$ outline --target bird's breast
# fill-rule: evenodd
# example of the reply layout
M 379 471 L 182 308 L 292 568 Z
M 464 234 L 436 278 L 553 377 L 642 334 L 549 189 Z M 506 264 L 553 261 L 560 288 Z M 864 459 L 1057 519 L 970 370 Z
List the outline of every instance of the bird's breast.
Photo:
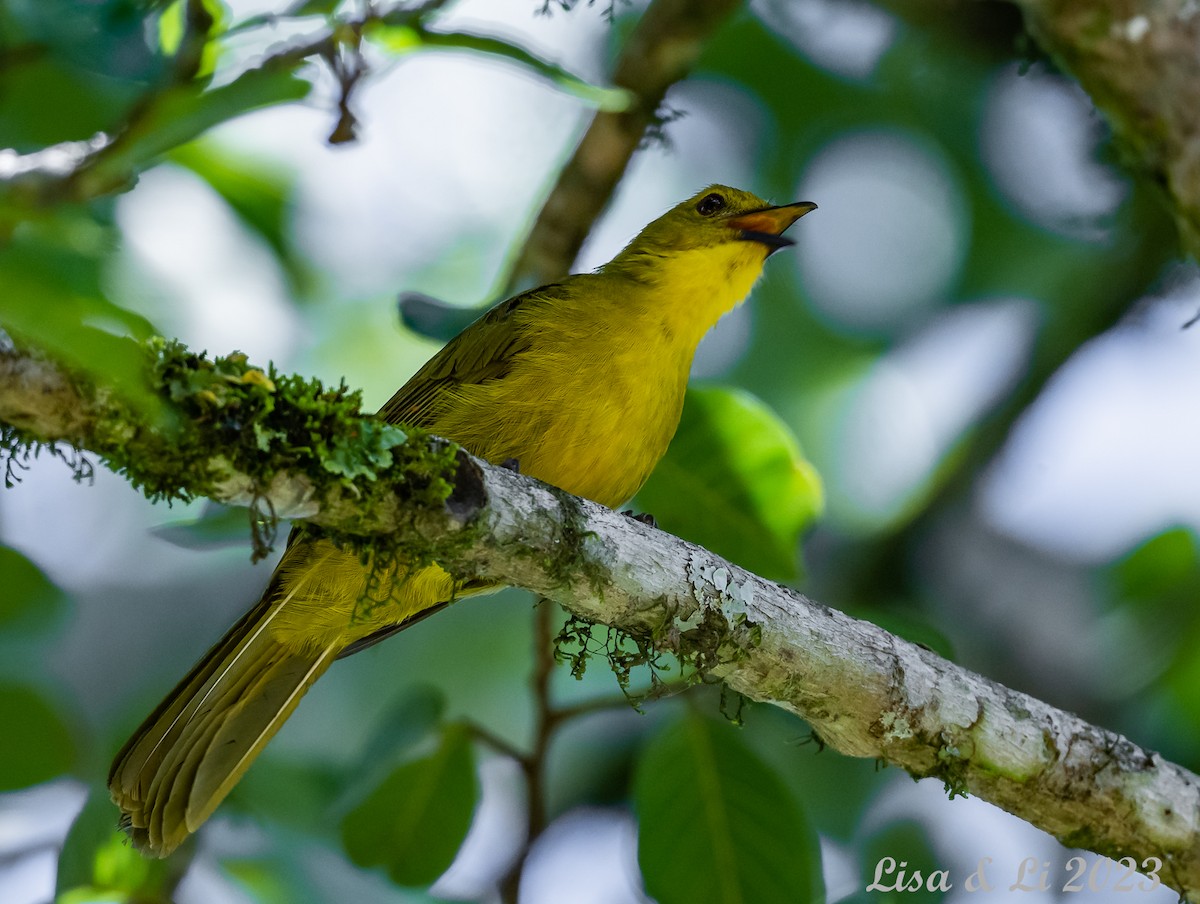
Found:
M 446 436 L 493 463 L 516 458 L 523 473 L 608 506 L 616 506 L 634 496 L 668 447 L 679 421 L 689 362 L 655 349 L 611 345 L 591 352 L 577 346 L 543 350 L 521 362 L 504 379 L 463 389 L 453 422 L 442 425 Z

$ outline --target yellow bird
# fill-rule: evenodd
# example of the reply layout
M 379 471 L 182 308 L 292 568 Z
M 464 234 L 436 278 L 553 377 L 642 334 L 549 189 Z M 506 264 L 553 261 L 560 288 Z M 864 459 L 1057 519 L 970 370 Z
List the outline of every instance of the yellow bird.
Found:
M 746 298 L 771 252 L 791 243 L 781 233 L 816 206 L 809 201 L 772 207 L 750 193 L 715 184 L 653 221 L 607 265 L 502 301 L 458 335 L 415 374 L 379 412 L 387 422 L 420 426 L 455 441 L 491 463 L 516 459 L 523 473 L 610 507 L 633 497 L 665 451 L 679 422 L 690 365 L 699 342 L 719 318 Z M 155 856 L 167 856 L 211 815 L 295 707 L 306 690 L 336 659 L 376 642 L 467 593 L 491 588 L 463 587 L 437 565 L 374 574 L 370 607 L 362 606 L 371 575 L 356 555 L 296 531 L 261 600 L 212 648 L 137 730 L 116 757 L 109 776 L 110 793 L 136 846 Z

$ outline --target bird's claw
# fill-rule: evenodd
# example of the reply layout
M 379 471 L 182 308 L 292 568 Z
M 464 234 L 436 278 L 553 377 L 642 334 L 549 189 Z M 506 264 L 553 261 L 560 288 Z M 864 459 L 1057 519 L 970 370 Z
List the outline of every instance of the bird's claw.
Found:
M 653 528 L 658 527 L 655 517 L 649 513 L 643 513 L 637 514 L 631 509 L 622 512 L 620 513 L 633 520 Z

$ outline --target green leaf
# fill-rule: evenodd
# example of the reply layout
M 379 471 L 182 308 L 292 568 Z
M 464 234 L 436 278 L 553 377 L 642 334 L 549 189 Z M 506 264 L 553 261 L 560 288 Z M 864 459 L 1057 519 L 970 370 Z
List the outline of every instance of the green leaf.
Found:
M 165 55 L 174 56 L 179 52 L 186 33 L 189 0 L 173 0 L 160 15 L 158 25 L 159 46 Z M 220 0 L 201 0 L 201 4 L 212 21 L 205 36 L 199 65 L 196 71 L 196 76 L 203 77 L 211 75 L 215 68 L 220 47 L 214 39 L 224 32 L 228 17 L 228 10 Z
M 146 87 L 162 78 L 166 61 L 146 39 L 143 13 L 127 0 L 95 0 L 83 4 L 77 0 L 28 0 L 0 4 L 0 148 L 26 153 L 63 141 L 88 139 L 100 131 L 110 132 Z
M 931 847 L 924 827 L 917 822 L 907 821 L 889 824 L 866 843 L 862 863 L 863 875 L 858 886 L 859 891 L 846 901 L 861 904 L 884 902 L 920 902 L 927 904 L 941 900 L 945 895 L 941 890 L 938 871 L 943 869 Z M 868 886 L 878 883 L 879 888 L 867 891 Z M 950 885 L 953 881 L 947 876 L 945 882 Z
M 130 844 L 126 835 L 118 828 L 116 811 L 107 790 L 94 790 L 69 830 L 58 860 L 55 904 L 81 904 L 98 901 L 166 901 L 181 876 L 187 860 L 157 860 L 145 857 Z
M 5 740 L 0 746 L 0 791 L 19 789 L 41 783 L 62 774 L 72 767 L 75 757 L 75 745 L 67 726 L 56 710 L 32 689 L 21 685 L 0 683 L 0 726 L 4 726 Z
M 286 16 L 302 16 L 321 15 L 328 16 L 334 12 L 344 0 L 299 0 L 286 10 Z
M 210 500 L 205 503 L 198 516 L 192 519 L 175 521 L 152 528 L 151 533 L 170 544 L 187 549 L 212 549 L 248 545 L 251 539 L 249 515 L 246 508 L 224 505 Z
M 431 296 L 416 292 L 403 292 L 397 302 L 401 320 L 404 326 L 418 335 L 444 342 L 450 341 L 482 314 L 486 307 L 465 307 L 452 305 Z
M 856 608 L 852 614 L 857 618 L 868 620 L 889 632 L 913 643 L 926 647 L 946 659 L 953 662 L 955 658 L 953 645 L 949 639 L 924 613 L 911 609 L 871 607 Z
M 364 772 L 381 763 L 393 762 L 433 734 L 438 728 L 446 707 L 445 694 L 434 685 L 416 684 L 406 689 L 378 721 L 378 726 L 363 746 L 359 771 Z
M 185 167 L 200 177 L 221 197 L 242 223 L 264 240 L 274 253 L 294 290 L 303 291 L 312 281 L 311 271 L 305 259 L 294 251 L 289 232 L 290 213 L 293 201 L 293 182 L 281 173 L 280 167 L 232 153 L 212 142 L 201 139 L 178 147 L 170 153 L 170 160 Z
M 434 736 L 440 736 L 446 700 L 442 691 L 432 685 L 416 684 L 404 690 L 378 720 L 376 728 L 364 743 L 358 755 L 346 769 L 338 801 L 333 805 L 336 812 L 345 813 L 357 806 L 388 778 L 394 769 L 394 764 L 414 758 L 416 749 L 428 750 Z
M 74 306 L 79 324 L 105 330 L 114 335 L 145 339 L 155 334 L 155 329 L 146 318 L 111 302 L 104 294 L 104 282 L 113 247 L 119 240 L 118 232 L 77 210 L 67 209 L 41 221 L 20 223 L 6 243 L 0 247 L 0 283 L 5 289 L 0 295 L 0 310 L 17 312 L 25 308 L 35 308 L 32 315 L 25 313 L 18 315 L 24 321 L 47 315 L 38 305 L 44 295 L 55 298 L 59 306 Z M 26 299 L 23 293 L 36 290 L 39 285 L 41 294 Z
M 37 2 L 16 2 L 0 4 L 9 20 L 0 23 L 8 28 L 0 32 L 0 42 L 11 40 L 40 45 L 51 57 L 110 78 L 146 83 L 161 74 L 162 58 L 146 40 L 142 3 L 128 0 L 98 0 L 82 3 L 77 0 L 37 0 Z
M 60 612 L 67 602 L 67 595 L 50 581 L 39 568 L 21 553 L 6 546 L 0 546 L 0 595 L 0 628 L 7 628 L 15 624 L 43 624 L 52 619 Z
M 385 21 L 377 21 L 369 24 L 365 31 L 365 36 L 370 40 L 388 52 L 399 55 L 421 48 L 424 44 L 421 32 L 416 28 L 406 23 L 402 24 L 391 24 Z
M 145 354 L 135 339 L 145 339 L 154 332 L 147 320 L 110 302 L 94 287 L 93 261 L 50 237 L 21 229 L 0 252 L 0 326 L 17 340 L 29 343 L 53 357 L 93 375 L 99 383 L 113 387 L 126 401 L 151 411 L 155 403 L 145 386 Z
M 802 904 L 823 900 L 818 842 L 800 807 L 778 776 L 748 749 L 734 726 L 689 713 L 656 736 L 640 758 L 634 782 L 634 805 L 638 820 L 638 856 L 647 893 L 662 904 Z
M 173 0 L 160 14 L 158 24 L 158 41 L 160 49 L 167 55 L 174 55 L 178 50 L 185 32 L 185 11 L 187 0 Z
M 164 152 L 198 136 L 208 129 L 258 108 L 303 99 L 311 89 L 311 85 L 284 66 L 248 70 L 227 85 L 201 92 L 184 87 L 168 93 L 157 107 L 145 137 L 135 144 L 137 154 L 144 159 Z
M 1197 547 L 1197 538 L 1191 530 L 1182 527 L 1169 530 L 1144 542 L 1114 566 L 1113 573 L 1117 591 L 1124 600 L 1146 602 L 1161 602 L 1169 598 L 1193 598 L 1200 589 L 1200 551 Z
M 254 14 L 231 24 L 225 34 L 230 36 L 260 28 L 276 29 L 289 18 L 300 18 L 322 16 L 332 25 L 338 25 L 333 13 L 348 0 L 297 0 L 282 11 L 275 10 Z M 286 23 L 291 26 L 296 23 Z
M 629 109 L 634 101 L 630 91 L 617 87 L 607 88 L 593 85 L 518 46 L 496 38 L 460 32 L 433 32 L 411 22 L 411 12 L 398 9 L 396 25 L 386 21 L 370 25 L 365 32 L 367 38 L 392 53 L 403 54 L 423 47 L 465 51 L 496 57 L 516 63 L 524 69 L 544 78 L 561 91 L 576 97 L 604 112 L 622 112 Z
M 402 886 L 428 886 L 444 873 L 453 861 L 469 829 L 479 793 L 469 729 L 461 724 L 446 726 L 435 752 L 400 766 L 342 821 L 342 842 L 352 861 L 362 867 L 384 866 L 392 880 Z
M 310 83 L 294 75 L 295 65 L 280 65 L 248 70 L 229 83 L 209 90 L 198 90 L 193 84 L 173 87 L 156 96 L 151 106 L 140 119 L 137 132 L 79 176 L 78 190 L 86 196 L 103 194 L 129 187 L 140 171 L 174 148 L 198 137 L 209 129 L 256 109 L 303 99 L 311 89 Z
M 343 778 L 341 770 L 321 763 L 297 762 L 278 756 L 271 756 L 269 768 L 251 770 L 238 782 L 230 796 L 229 803 L 241 811 L 252 815 L 263 825 L 290 826 L 310 836 L 332 832 L 327 815 L 330 808 L 343 791 Z
M 30 153 L 60 142 L 87 139 L 112 125 L 134 101 L 138 92 L 132 84 L 111 79 L 101 79 L 53 58 L 42 58 L 9 67 L 0 66 L 0 147 L 11 148 L 21 153 Z M 47 97 L 55 98 L 53 104 L 46 101 Z
M 795 576 L 799 534 L 823 509 L 823 489 L 818 473 L 802 453 L 797 442 L 784 423 L 762 402 L 742 391 L 711 387 L 689 389 L 679 427 L 668 451 L 637 498 L 638 506 L 653 514 L 662 528 L 697 543 L 761 575 L 784 580 Z

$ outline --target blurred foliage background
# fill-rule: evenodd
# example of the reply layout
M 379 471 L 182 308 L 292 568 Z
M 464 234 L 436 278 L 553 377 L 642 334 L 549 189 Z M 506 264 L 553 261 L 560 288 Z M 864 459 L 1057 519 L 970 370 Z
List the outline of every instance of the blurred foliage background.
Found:
M 669 92 L 660 136 L 640 151 L 575 266 L 596 267 L 661 211 L 712 181 L 821 205 L 793 230 L 799 247 L 774 257 L 753 297 L 703 343 L 681 438 L 639 502 L 669 528 L 1008 684 L 1123 733 L 1194 770 L 1200 768 L 1200 625 L 1194 604 L 1200 587 L 1197 395 L 1200 287 L 1154 189 L 1124 172 L 1088 99 L 1035 50 L 1007 3 L 958 4 L 919 18 L 858 0 L 752 0 L 712 36 L 693 75 Z M 494 300 L 515 249 L 596 106 L 616 103 L 606 78 L 643 5 L 474 0 L 403 7 L 366 36 L 361 59 L 258 66 L 364 10 L 352 2 L 5 0 L 0 18 L 0 324 L 111 382 L 129 379 L 130 338 L 159 334 L 362 388 L 367 409 L 377 407 L 438 345 L 399 320 L 396 293 L 417 290 L 470 309 Z M 526 747 L 534 727 L 532 599 L 516 591 L 470 600 L 338 666 L 315 689 L 191 850 L 168 864 L 143 862 L 120 842 L 103 786 L 111 754 L 174 681 L 261 592 L 271 565 L 251 566 L 245 521 L 202 505 L 152 506 L 102 467 L 80 485 L 63 464 L 43 455 L 0 501 L 0 900 L 243 902 L 490 900 L 522 842 L 523 779 L 502 744 Z M 545 759 L 549 824 L 526 862 L 521 901 L 861 900 L 880 857 L 952 872 L 955 898 L 981 858 L 992 857 L 1002 896 L 1026 856 L 1064 868 L 1068 855 L 1046 836 L 974 799 L 947 800 L 942 787 L 818 749 L 803 723 L 773 708 L 746 704 L 734 729 L 716 688 L 700 687 L 666 700 L 589 710 L 563 727 Z M 578 682 L 559 667 L 550 687 L 567 705 L 616 696 L 616 680 L 600 660 Z M 825 512 L 798 544 L 812 477 L 808 461 L 825 483 Z M 704 466 L 737 491 L 708 499 L 688 477 Z M 76 166 L 101 133 L 122 135 L 100 165 Z M 338 110 L 339 84 L 361 62 L 349 118 Z M 479 726 L 503 743 L 480 744 L 468 726 Z M 721 827 L 705 823 L 713 805 L 727 808 Z

